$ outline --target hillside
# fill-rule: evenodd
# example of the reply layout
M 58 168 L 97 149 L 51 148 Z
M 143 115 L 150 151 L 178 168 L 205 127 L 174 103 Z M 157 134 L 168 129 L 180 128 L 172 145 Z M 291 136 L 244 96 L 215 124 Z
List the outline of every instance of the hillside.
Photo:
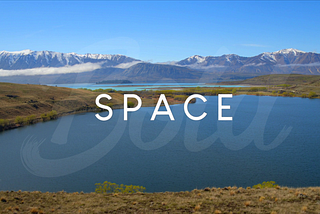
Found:
M 7 119 L 11 120 L 18 116 L 27 116 L 33 114 L 37 116 L 55 110 L 59 114 L 63 114 L 92 108 L 95 109 L 95 99 L 98 93 L 96 93 L 84 90 L 65 88 L 53 87 L 42 85 L 12 84 L 14 83 L 0 83 L 0 119 Z M 122 95 L 116 94 L 112 102 L 116 104 L 121 104 L 121 99 Z
M 54 111 L 55 113 L 54 118 L 65 115 L 82 112 L 93 111 L 99 111 L 95 103 L 95 100 L 98 95 L 103 93 L 107 93 L 113 98 L 110 100 L 103 99 L 99 102 L 106 105 L 112 106 L 113 109 L 123 108 L 123 92 L 120 93 L 108 90 L 99 90 L 94 91 L 79 89 L 74 89 L 41 85 L 40 85 L 5 83 L 0 83 L 0 131 L 34 123 L 46 120 L 48 120 L 43 118 L 44 113 L 48 115 Z M 141 98 L 144 106 L 154 106 L 157 102 L 157 98 L 159 95 L 150 94 L 141 94 Z M 174 100 L 171 96 L 168 99 L 169 104 L 173 104 L 182 103 L 182 100 Z M 17 123 L 16 118 L 21 116 L 21 121 Z M 28 122 L 24 120 L 28 118 Z M 137 101 L 131 100 L 135 103 Z

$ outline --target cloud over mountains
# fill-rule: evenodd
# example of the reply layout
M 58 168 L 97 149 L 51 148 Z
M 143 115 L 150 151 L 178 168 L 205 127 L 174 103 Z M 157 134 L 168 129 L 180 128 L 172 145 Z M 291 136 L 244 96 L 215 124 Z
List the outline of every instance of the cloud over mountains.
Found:
M 220 79 L 224 75 L 234 79 L 244 78 L 261 75 L 271 74 L 289 74 L 291 73 L 320 75 L 320 54 L 311 52 L 306 52 L 290 48 L 272 52 L 265 52 L 255 56 L 249 57 L 245 57 L 234 54 L 230 54 L 219 56 L 203 56 L 195 55 L 177 62 L 159 63 L 150 63 L 122 55 L 98 54 L 86 54 L 82 55 L 74 53 L 61 53 L 49 51 L 35 51 L 27 50 L 14 52 L 0 51 L 0 81 L 18 82 L 26 82 L 27 79 L 29 83 L 40 82 L 32 76 L 41 76 L 42 80 L 47 79 L 48 74 L 56 77 L 48 82 L 68 82 L 72 83 L 76 79 L 83 82 L 96 82 L 104 80 L 126 79 L 138 82 L 158 81 L 163 80 L 186 81 L 196 81 L 200 80 L 213 81 Z

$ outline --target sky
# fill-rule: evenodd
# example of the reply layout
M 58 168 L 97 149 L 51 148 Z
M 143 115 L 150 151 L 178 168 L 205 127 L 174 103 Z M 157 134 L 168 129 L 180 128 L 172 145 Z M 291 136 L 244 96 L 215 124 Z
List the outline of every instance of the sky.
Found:
M 111 54 L 120 54 L 146 61 L 159 62 L 178 61 L 194 55 L 209 56 L 219 56 L 225 54 L 237 54 L 241 56 L 254 56 L 264 52 L 271 52 L 287 48 L 293 48 L 308 52 L 320 52 L 320 14 L 320 1 L 301 2 L 296 1 L 193 1 L 0 1 L 0 50 L 17 51 L 28 49 L 39 51 L 45 50 L 68 53 L 73 52 L 80 54 L 90 53 Z

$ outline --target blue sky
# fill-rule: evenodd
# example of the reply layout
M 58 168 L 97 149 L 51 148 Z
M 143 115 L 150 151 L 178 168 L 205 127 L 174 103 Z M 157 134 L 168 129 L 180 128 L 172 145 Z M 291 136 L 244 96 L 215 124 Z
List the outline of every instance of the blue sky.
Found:
M 121 54 L 147 61 L 161 62 L 181 60 L 193 55 L 212 56 L 233 53 L 243 56 L 253 56 L 263 52 L 271 52 L 286 48 L 294 48 L 305 51 L 320 52 L 320 44 L 319 40 L 320 30 L 320 2 L 314 1 L 310 2 L 288 1 L 277 2 L 231 1 L 227 2 L 215 1 L 125 1 L 118 2 L 108 1 L 66 1 L 62 2 L 46 1 L 26 1 L 8 2 L 0 1 L 0 50 L 15 51 L 26 49 L 64 52 L 114 54 Z

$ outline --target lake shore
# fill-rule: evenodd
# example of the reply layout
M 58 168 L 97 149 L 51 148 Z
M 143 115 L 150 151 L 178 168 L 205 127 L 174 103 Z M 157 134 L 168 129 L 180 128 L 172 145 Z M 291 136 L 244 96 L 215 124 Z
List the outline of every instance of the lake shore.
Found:
M 54 119 L 67 115 L 88 112 L 97 112 L 102 111 L 95 104 L 95 100 L 98 95 L 102 93 L 106 93 L 112 95 L 112 100 L 102 102 L 102 104 L 108 105 L 114 109 L 119 109 L 123 108 L 123 94 L 128 93 L 134 93 L 142 98 L 143 107 L 152 107 L 156 105 L 158 97 L 164 93 L 170 105 L 184 103 L 185 99 L 192 94 L 200 94 L 206 96 L 215 96 L 219 94 L 247 95 L 264 96 L 296 97 L 307 98 L 319 98 L 320 90 L 320 77 L 309 75 L 267 75 L 253 78 L 248 80 L 219 83 L 219 88 L 214 86 L 214 84 L 207 84 L 211 87 L 184 87 L 172 89 L 173 88 L 159 88 L 158 90 L 128 91 L 116 91 L 108 89 L 99 89 L 95 90 L 85 89 L 75 89 L 49 86 L 24 84 L 0 83 L 0 131 L 5 131 L 48 120 L 46 116 L 54 111 L 55 115 L 49 119 Z M 235 87 L 220 87 L 222 84 L 234 84 Z M 245 85 L 249 87 L 236 87 L 238 85 Z M 136 105 L 136 99 L 131 100 Z
M 237 187 L 227 187 L 223 188 L 206 188 L 201 190 L 197 190 L 181 192 L 138 193 L 131 194 L 117 193 L 100 194 L 96 193 L 67 193 L 63 191 L 52 193 L 44 193 L 37 191 L 33 192 L 19 191 L 0 191 L 0 209 L 1 213 L 84 213 L 169 213 L 180 213 L 184 212 L 209 213 L 270 213 L 274 214 L 287 213 L 319 213 L 320 209 L 319 205 L 320 201 L 320 187 L 294 188 L 283 187 L 258 189 Z

